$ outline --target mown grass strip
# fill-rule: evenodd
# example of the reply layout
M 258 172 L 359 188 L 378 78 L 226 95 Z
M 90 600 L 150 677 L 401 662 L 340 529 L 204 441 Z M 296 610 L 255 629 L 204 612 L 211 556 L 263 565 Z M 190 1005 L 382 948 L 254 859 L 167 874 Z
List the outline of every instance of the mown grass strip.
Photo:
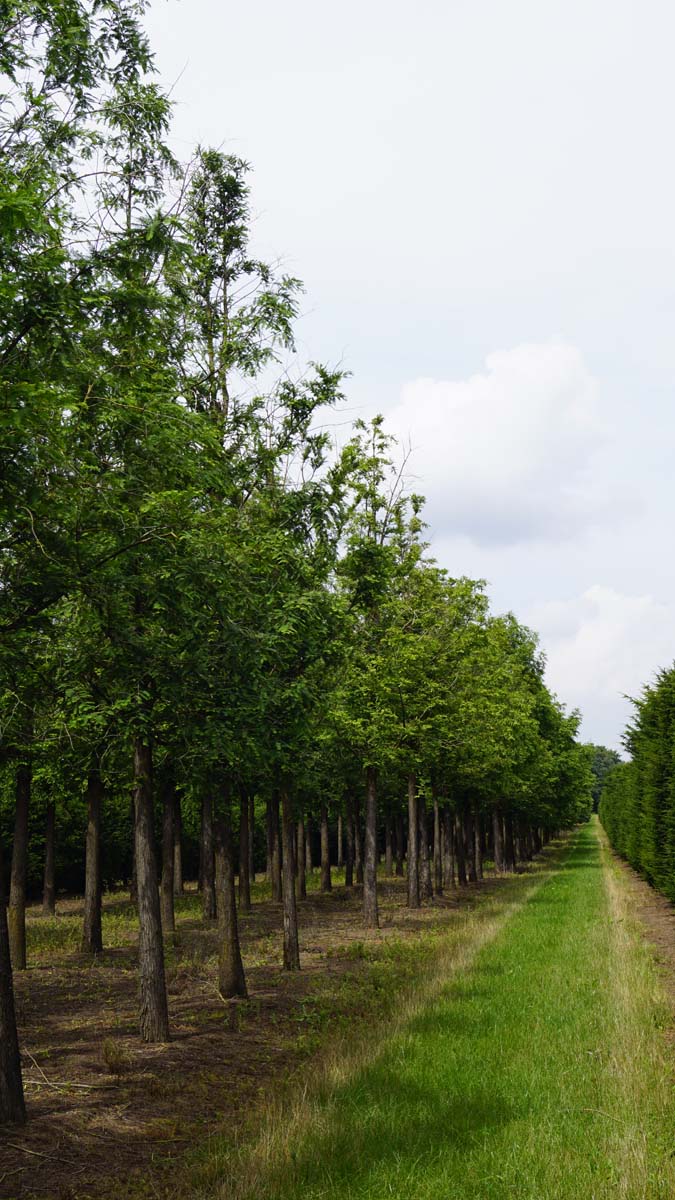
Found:
M 581 830 L 565 863 L 550 870 L 541 887 L 525 879 L 519 899 L 512 897 L 509 920 L 485 917 L 465 943 L 465 953 L 448 953 L 444 980 L 402 1018 L 375 1058 L 359 1070 L 349 1055 L 283 1119 L 259 1142 L 256 1152 L 230 1161 L 220 1196 L 255 1196 L 262 1200 L 381 1200 L 385 1197 L 474 1199 L 575 1200 L 665 1200 L 675 1195 L 675 1121 L 668 1055 L 659 1025 L 665 1015 L 654 968 L 637 929 L 628 922 L 620 878 L 601 857 L 596 825 Z

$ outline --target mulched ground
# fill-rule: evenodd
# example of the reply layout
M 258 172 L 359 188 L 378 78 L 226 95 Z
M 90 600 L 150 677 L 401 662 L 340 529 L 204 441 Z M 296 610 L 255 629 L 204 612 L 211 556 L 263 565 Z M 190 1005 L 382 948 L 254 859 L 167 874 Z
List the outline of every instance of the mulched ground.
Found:
M 403 881 L 388 881 L 381 889 L 381 931 L 366 932 L 361 924 L 359 895 L 336 887 L 330 895 L 313 894 L 299 906 L 302 972 L 288 975 L 281 970 L 281 906 L 262 901 L 241 922 L 242 948 L 250 995 L 247 1001 L 222 1002 L 215 987 L 216 929 L 191 918 L 180 921 L 175 952 L 169 955 L 168 982 L 172 1039 L 168 1045 L 146 1046 L 138 1040 L 136 1010 L 137 979 L 134 941 L 103 953 L 94 964 L 75 952 L 47 954 L 15 979 L 29 1122 L 24 1130 L 0 1131 L 0 1197 L 4 1200 L 117 1200 L 176 1196 L 176 1171 L 186 1152 L 210 1138 L 239 1128 L 282 1081 L 294 1072 L 311 1069 L 311 1055 L 319 1052 L 333 1020 L 368 1020 L 368 1010 L 353 1012 L 356 985 L 372 968 L 368 951 L 387 938 L 416 939 L 424 929 L 449 923 L 458 906 L 475 903 L 476 891 L 495 887 L 494 881 L 449 894 L 414 914 L 406 909 Z M 59 911 L 72 917 L 80 909 L 77 900 L 59 904 Z

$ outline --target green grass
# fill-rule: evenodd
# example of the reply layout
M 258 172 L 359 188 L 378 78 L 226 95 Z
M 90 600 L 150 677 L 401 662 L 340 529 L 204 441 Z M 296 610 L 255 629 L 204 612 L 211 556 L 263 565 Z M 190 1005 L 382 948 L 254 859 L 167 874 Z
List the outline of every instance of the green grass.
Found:
M 343 1082 L 320 1085 L 259 1141 L 256 1150 L 231 1165 L 242 1186 L 225 1183 L 219 1195 L 254 1195 L 260 1200 L 382 1200 L 386 1197 L 467 1200 L 611 1200 L 665 1200 L 675 1195 L 673 1080 L 662 1030 L 667 1016 L 652 960 L 631 920 L 624 878 L 601 847 L 596 823 L 581 830 L 565 860 L 511 894 L 511 913 L 453 973 L 451 954 L 435 988 L 383 1041 L 366 1066 L 345 1068 Z

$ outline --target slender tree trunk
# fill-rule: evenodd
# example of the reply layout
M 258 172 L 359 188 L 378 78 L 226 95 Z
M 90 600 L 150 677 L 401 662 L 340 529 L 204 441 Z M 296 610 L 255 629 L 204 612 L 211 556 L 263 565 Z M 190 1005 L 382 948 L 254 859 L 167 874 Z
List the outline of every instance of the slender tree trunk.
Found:
M 504 849 L 502 823 L 502 818 L 500 810 L 495 806 L 492 812 L 493 836 L 493 848 L 495 871 L 498 875 L 504 872 Z
M 342 868 L 344 864 L 343 845 L 343 820 L 342 813 L 338 812 L 337 831 L 337 865 L 338 869 Z
M 475 833 L 473 813 L 469 804 L 465 804 L 463 812 L 464 822 L 464 830 L 465 852 L 468 870 L 468 878 L 471 883 L 477 882 Z
M 287 788 L 283 787 L 281 796 L 282 814 L 283 862 L 283 964 L 285 970 L 291 971 L 300 970 L 299 943 L 295 887 L 294 857 L 294 836 L 295 828 L 291 801 Z
M 203 919 L 208 921 L 216 919 L 215 867 L 214 858 L 213 805 L 213 798 L 211 788 L 208 784 L 202 794 L 201 821 L 202 901 Z
M 361 886 L 364 882 L 363 859 L 363 846 L 361 826 L 360 805 L 360 800 L 357 792 L 354 801 L 354 861 L 356 884 Z
M 419 830 L 418 837 L 419 881 L 420 899 L 426 901 L 432 899 L 433 893 L 429 855 L 429 844 L 426 799 L 422 796 L 418 796 L 418 826 Z
M 390 879 L 393 875 L 393 856 L 392 833 L 392 826 L 390 814 L 387 812 L 385 816 L 385 876 Z
M 297 827 L 297 848 L 296 852 L 297 870 L 297 894 L 299 899 L 305 899 L 307 895 L 306 884 L 306 858 L 305 835 L 305 826 L 304 817 L 301 815 L 298 820 Z
M 269 795 L 266 801 L 266 808 L 265 812 L 266 818 L 265 826 L 266 838 L 266 882 L 272 884 L 273 871 L 272 868 L 273 846 L 272 798 Z
M 56 813 L 54 800 L 50 800 L 47 807 L 46 818 L 44 871 L 43 884 L 43 899 L 42 912 L 45 917 L 53 917 L 55 913 L 56 888 L 55 883 L 55 835 Z
M 14 1000 L 11 957 L 7 920 L 2 852 L 0 844 L 0 1125 L 23 1125 L 26 1118 Z
M 31 792 L 32 772 L 30 764 L 24 763 L 19 766 L 16 775 L 16 802 L 13 847 L 11 866 L 9 905 L 7 914 L 12 965 L 14 970 L 24 970 L 26 966 L 26 932 L 25 921 L 28 843 L 28 820 Z
M 329 831 L 327 806 L 322 803 L 321 808 L 320 823 L 321 845 L 321 880 L 320 887 L 322 893 L 328 892 L 332 890 L 330 859 Z
M 142 1040 L 148 1042 L 164 1042 L 169 1040 L 168 1011 L 164 963 L 160 906 L 156 860 L 155 856 L 152 779 L 152 756 L 149 744 L 143 738 L 137 738 L 134 745 L 134 782 L 135 844 L 138 898 L 139 935 L 140 1029 Z
M 350 794 L 346 794 L 345 803 L 346 848 L 345 865 L 345 887 L 349 889 L 353 889 L 354 875 L 354 823 L 352 799 Z
M 272 795 L 271 813 L 272 835 L 272 900 L 277 903 L 281 903 L 283 898 L 282 885 L 282 852 L 279 805 L 280 798 L 278 789 L 274 789 Z
M 131 833 L 131 846 L 132 862 L 130 892 L 130 903 L 136 907 L 138 903 L 138 888 L 136 858 L 135 835 L 135 805 L 133 789 L 132 789 L 130 805 Z
M 249 806 L 248 813 L 249 843 L 248 842 L 249 865 L 249 880 L 251 885 L 255 883 L 255 799 L 253 791 L 249 791 L 248 802 Z
M 374 768 L 368 767 L 366 771 L 366 805 L 363 910 L 365 926 L 371 928 L 377 928 L 379 924 L 377 890 L 377 788 L 376 773 Z
M 445 806 L 442 816 L 443 844 L 443 863 L 444 881 L 446 886 L 454 887 L 455 881 L 454 860 L 453 845 L 454 837 L 453 822 L 449 808 Z
M 433 795 L 434 841 L 433 839 L 434 864 L 434 889 L 437 895 L 441 895 L 443 891 L 443 868 L 441 826 L 441 820 L 438 795 L 434 788 Z
M 101 910 L 102 892 L 101 869 L 101 815 L 103 787 L 98 767 L 93 767 L 89 772 L 87 784 L 87 825 L 85 851 L 85 886 L 83 932 L 81 947 L 83 953 L 98 954 L 103 951 Z
M 458 882 L 460 886 L 467 886 L 467 881 L 465 852 L 464 831 L 464 827 L 461 812 L 456 812 L 454 819 L 454 842 L 457 866 L 457 870 Z
M 482 829 L 481 817 L 477 808 L 473 814 L 474 836 L 474 852 L 477 880 L 483 880 L 483 852 Z
M 396 860 L 395 871 L 396 877 L 403 877 L 404 871 L 404 838 L 403 819 L 401 813 L 397 812 L 395 819 L 396 851 Z
M 305 847 L 306 857 L 305 861 L 306 867 L 306 874 L 310 876 L 313 872 L 312 839 L 312 821 L 308 814 L 305 824 Z
M 183 895 L 184 888 L 182 858 L 182 819 L 181 796 L 177 789 L 174 800 L 174 898 L 179 897 Z
M 251 912 L 251 892 L 249 870 L 249 840 L 250 836 L 249 823 L 249 804 L 247 791 L 242 787 L 240 791 L 240 826 L 238 896 L 240 911 Z
M 224 815 L 215 822 L 215 862 L 218 897 L 219 958 L 218 969 L 218 989 L 224 1000 L 236 996 L 247 997 L 247 991 L 239 940 L 235 885 L 235 879 L 230 798 L 226 793 Z
M 418 812 L 418 802 L 416 776 L 411 773 L 408 777 L 408 832 L 407 853 L 408 875 L 408 907 L 415 909 L 420 907 L 420 897 L 418 851 L 418 827 L 419 823 Z
M 505 851 L 506 869 L 511 872 L 515 871 L 516 865 L 516 857 L 514 837 L 513 820 L 510 815 L 506 815 L 505 820 Z
M 162 868 L 160 890 L 160 901 L 162 928 L 164 935 L 175 932 L 174 889 L 175 822 L 176 793 L 175 780 L 171 768 L 167 768 L 162 785 Z

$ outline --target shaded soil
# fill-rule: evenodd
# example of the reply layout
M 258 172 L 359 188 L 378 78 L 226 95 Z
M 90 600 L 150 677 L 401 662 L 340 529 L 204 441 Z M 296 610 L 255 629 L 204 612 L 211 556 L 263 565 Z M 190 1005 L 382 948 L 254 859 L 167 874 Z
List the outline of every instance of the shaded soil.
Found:
M 381 886 L 381 930 L 367 932 L 361 924 L 359 895 L 337 887 L 328 895 L 313 894 L 299 905 L 302 972 L 290 974 L 281 971 L 281 908 L 268 900 L 254 905 L 253 913 L 241 917 L 242 946 L 250 999 L 224 1002 L 216 990 L 217 930 L 192 916 L 180 918 L 175 945 L 167 948 L 167 971 L 172 1038 L 168 1045 L 144 1046 L 137 1036 L 135 931 L 131 928 L 116 939 L 122 942 L 92 962 L 73 950 L 41 946 L 36 964 L 15 978 L 29 1123 L 24 1130 L 0 1130 L 0 1198 L 51 1200 L 123 1200 L 127 1198 L 176 1196 L 176 1170 L 186 1151 L 225 1131 L 235 1133 L 282 1081 L 311 1067 L 311 1055 L 318 1053 L 336 1024 L 373 1019 L 392 1003 L 391 990 L 405 980 L 404 962 L 415 967 L 414 947 L 424 941 L 420 934 L 447 926 L 459 907 L 469 906 L 500 883 L 494 879 L 439 898 L 417 913 L 405 909 L 405 882 L 389 880 Z M 80 901 L 61 902 L 62 921 L 79 917 Z M 379 963 L 389 950 L 390 973 L 383 976 Z M 116 899 L 107 902 L 110 914 L 126 905 Z M 28 922 L 40 934 L 37 909 Z

